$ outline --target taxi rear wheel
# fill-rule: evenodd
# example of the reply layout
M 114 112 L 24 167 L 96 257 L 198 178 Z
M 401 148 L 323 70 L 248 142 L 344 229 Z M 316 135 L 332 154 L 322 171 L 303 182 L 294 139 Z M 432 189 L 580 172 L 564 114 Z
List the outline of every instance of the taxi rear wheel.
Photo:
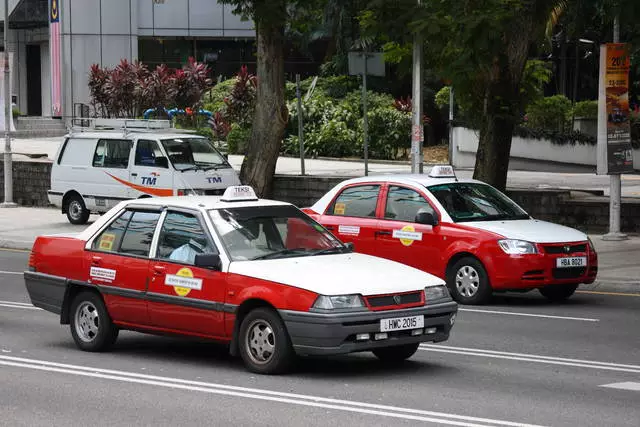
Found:
M 405 360 L 409 358 L 415 354 L 419 347 L 419 343 L 415 343 L 413 344 L 409 344 L 390 347 L 386 347 L 380 348 L 373 350 L 374 355 L 379 359 L 384 362 L 399 362 Z
M 447 284 L 454 299 L 461 304 L 467 304 L 476 305 L 485 303 L 490 299 L 492 292 L 488 276 L 484 267 L 480 261 L 472 257 L 464 257 L 449 268 L 447 275 Z
M 98 352 L 108 350 L 115 342 L 119 332 L 117 327 L 113 323 L 100 296 L 93 292 L 85 292 L 78 293 L 71 305 L 70 327 L 72 336 L 77 346 L 83 351 Z
M 563 301 L 567 299 L 573 295 L 577 289 L 578 285 L 557 285 L 553 286 L 549 286 L 538 289 L 542 295 L 551 301 Z
M 285 372 L 289 369 L 294 358 L 294 354 L 290 338 L 283 322 L 275 311 L 269 308 L 257 308 L 248 313 L 241 323 L 239 352 L 247 368 L 253 372 L 263 374 L 276 374 Z

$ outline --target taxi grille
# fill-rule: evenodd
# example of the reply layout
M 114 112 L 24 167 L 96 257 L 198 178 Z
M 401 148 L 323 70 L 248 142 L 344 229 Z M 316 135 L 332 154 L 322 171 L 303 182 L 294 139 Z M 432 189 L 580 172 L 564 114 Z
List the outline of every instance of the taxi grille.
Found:
M 556 269 L 558 268 L 552 270 L 553 277 L 556 279 L 571 279 L 578 278 L 584 275 L 586 271 L 586 267 L 581 267 L 577 268 L 564 268 Z
M 373 308 L 390 307 L 402 305 L 423 303 L 423 292 L 412 292 L 410 293 L 398 294 L 394 295 L 374 296 L 366 298 L 369 306 Z
M 587 246 L 584 242 L 583 244 L 563 245 L 547 245 L 543 246 L 545 253 L 550 254 L 568 254 L 578 252 L 587 252 Z

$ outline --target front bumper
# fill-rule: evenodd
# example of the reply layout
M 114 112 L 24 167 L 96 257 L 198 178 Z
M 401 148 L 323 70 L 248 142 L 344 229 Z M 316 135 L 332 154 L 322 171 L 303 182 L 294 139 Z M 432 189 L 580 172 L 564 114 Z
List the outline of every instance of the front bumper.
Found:
M 295 350 L 298 355 L 333 355 L 372 350 L 378 348 L 423 342 L 441 342 L 447 340 L 457 311 L 457 304 L 451 300 L 445 302 L 412 308 L 395 310 L 358 312 L 352 313 L 320 313 L 279 310 L 280 314 L 286 326 Z M 375 340 L 372 334 L 380 332 L 380 319 L 424 315 L 424 329 L 436 327 L 436 333 L 411 336 L 411 330 L 389 332 L 387 339 Z M 356 341 L 356 334 L 371 334 L 370 340 L 362 341 Z

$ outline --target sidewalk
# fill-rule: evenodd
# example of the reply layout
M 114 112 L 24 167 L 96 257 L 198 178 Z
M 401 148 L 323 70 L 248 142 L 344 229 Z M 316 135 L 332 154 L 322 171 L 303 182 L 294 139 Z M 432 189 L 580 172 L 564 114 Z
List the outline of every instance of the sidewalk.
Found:
M 48 208 L 17 208 L 0 210 L 0 248 L 4 248 L 30 250 L 37 235 L 48 234 L 75 233 L 81 232 L 87 226 L 79 226 L 71 225 L 67 220 L 66 215 L 61 214 L 58 209 Z M 593 285 L 583 286 L 582 290 L 605 290 L 623 292 L 640 292 L 640 235 L 631 236 L 629 240 L 618 242 L 603 241 L 599 235 L 592 235 L 592 239 L 599 255 L 599 271 L 598 280 Z M 99 216 L 92 216 L 90 222 L 94 221 Z

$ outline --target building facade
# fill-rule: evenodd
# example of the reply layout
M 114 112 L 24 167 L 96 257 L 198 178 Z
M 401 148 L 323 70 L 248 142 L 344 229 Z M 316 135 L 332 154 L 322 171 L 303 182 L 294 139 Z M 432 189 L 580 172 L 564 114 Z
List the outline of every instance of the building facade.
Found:
M 190 56 L 208 63 L 214 76 L 232 74 L 244 63 L 253 61 L 255 33 L 252 22 L 243 21 L 232 13 L 232 6 L 220 4 L 215 0 L 9 0 L 9 50 L 14 52 L 13 77 L 13 99 L 21 113 L 32 116 L 72 117 L 81 104 L 89 105 L 88 75 L 92 64 L 110 67 L 117 65 L 122 59 L 142 61 L 152 67 L 163 62 L 171 67 L 180 67 Z

